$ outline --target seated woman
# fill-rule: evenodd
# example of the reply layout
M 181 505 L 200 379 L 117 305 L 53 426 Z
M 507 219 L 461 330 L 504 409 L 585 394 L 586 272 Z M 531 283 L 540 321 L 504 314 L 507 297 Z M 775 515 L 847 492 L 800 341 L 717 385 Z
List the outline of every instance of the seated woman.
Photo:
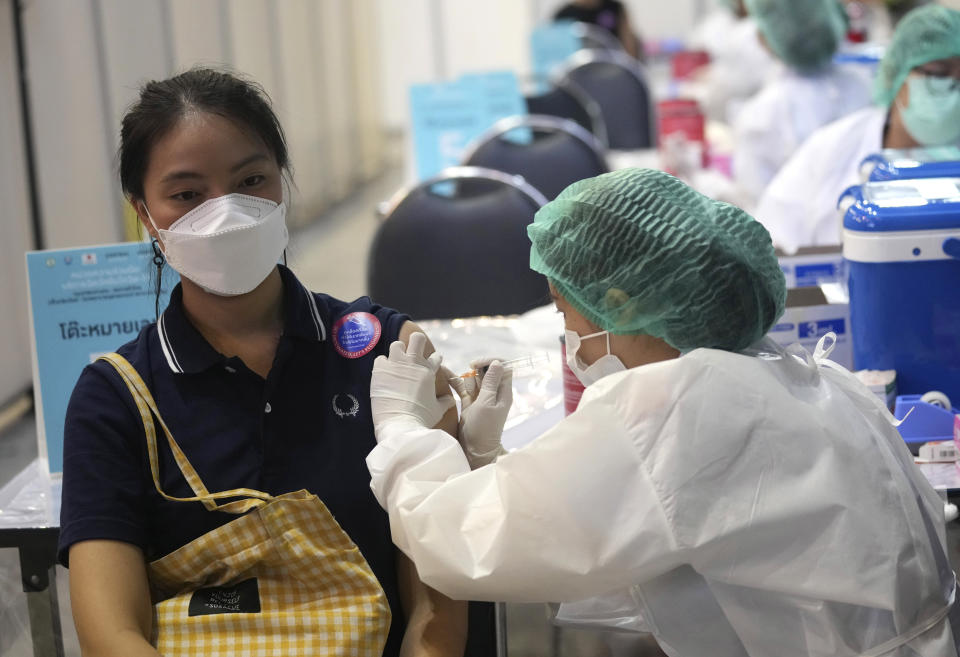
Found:
M 568 20 L 593 24 L 605 29 L 618 39 L 625 52 L 631 56 L 638 59 L 643 58 L 642 45 L 632 29 L 631 22 L 626 8 L 621 0 L 573 0 L 560 7 L 554 14 L 554 20 Z
M 261 87 L 227 72 L 198 68 L 168 79 L 147 83 L 123 120 L 119 157 L 122 188 L 154 242 L 160 265 L 164 258 L 181 276 L 165 311 L 134 340 L 118 349 L 144 383 L 184 455 L 175 454 L 162 434 L 155 459 L 145 443 L 145 421 L 121 375 L 105 360 L 85 368 L 75 387 L 66 418 L 62 509 L 59 560 L 70 567 L 71 602 L 84 655 L 239 654 L 238 647 L 252 645 L 255 637 L 234 631 L 218 651 L 212 645 L 191 653 L 165 633 L 151 607 L 151 595 L 171 588 L 170 580 L 158 581 L 159 564 L 169 564 L 185 551 L 205 559 L 211 551 L 196 547 L 198 540 L 226 527 L 238 515 L 171 498 L 191 498 L 203 485 L 211 492 L 250 488 L 274 497 L 302 489 L 319 497 L 344 543 L 359 549 L 359 562 L 349 565 L 320 562 L 318 568 L 372 570 L 372 634 L 380 646 L 367 645 L 362 654 L 460 655 L 464 644 L 466 607 L 425 588 L 410 562 L 392 546 L 387 518 L 371 494 L 364 458 L 375 443 L 368 398 L 372 360 L 418 329 L 402 314 L 362 298 L 350 303 L 307 290 L 280 261 L 287 244 L 285 180 L 290 168 L 283 131 Z M 171 586 L 188 592 L 217 576 L 222 564 L 201 573 L 180 563 L 180 580 Z M 304 654 L 318 654 L 316 642 L 331 641 L 304 625 L 283 630 L 295 634 Z M 294 589 L 311 579 L 305 571 L 289 583 Z M 455 413 L 437 425 L 455 430 Z M 187 485 L 190 464 L 197 474 Z
M 840 244 L 842 222 L 837 209 L 838 198 L 848 186 L 860 183 L 859 167 L 864 158 L 887 148 L 895 149 L 948 146 L 956 158 L 956 146 L 960 146 L 960 11 L 936 5 L 929 5 L 912 11 L 897 26 L 892 40 L 883 57 L 875 83 L 876 105 L 861 110 L 820 129 L 802 146 L 771 183 L 761 198 L 755 216 L 769 229 L 775 245 L 791 253 L 803 246 Z
M 466 455 L 454 438 L 431 428 L 437 358 L 420 356 L 421 335 L 375 361 L 371 389 L 378 445 L 368 457 L 374 491 L 390 515 L 394 541 L 413 559 L 423 580 L 454 598 L 580 602 L 559 612 L 566 619 L 652 633 L 670 657 L 847 657 L 956 656 L 960 630 L 955 577 L 946 558 L 943 501 L 921 474 L 883 403 L 847 371 L 827 359 L 832 346 L 827 335 L 812 356 L 798 346 L 785 351 L 764 337 L 785 309 L 786 285 L 766 230 L 738 207 L 710 200 L 661 171 L 626 169 L 573 184 L 539 211 L 530 227 L 531 267 L 547 276 L 566 332 L 567 363 L 586 388 L 577 410 L 523 448 L 502 455 L 497 448 L 510 393 L 501 363 L 492 362 L 462 420 Z

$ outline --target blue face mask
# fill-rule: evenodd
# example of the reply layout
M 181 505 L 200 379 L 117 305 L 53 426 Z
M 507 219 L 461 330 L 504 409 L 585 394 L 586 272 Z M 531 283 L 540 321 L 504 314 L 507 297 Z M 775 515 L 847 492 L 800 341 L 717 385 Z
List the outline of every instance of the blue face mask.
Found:
M 927 146 L 934 146 L 950 144 L 960 139 L 960 83 L 951 77 L 939 77 L 920 75 L 911 75 L 907 80 L 909 92 L 908 106 L 898 105 L 905 126 L 910 135 L 921 144 Z

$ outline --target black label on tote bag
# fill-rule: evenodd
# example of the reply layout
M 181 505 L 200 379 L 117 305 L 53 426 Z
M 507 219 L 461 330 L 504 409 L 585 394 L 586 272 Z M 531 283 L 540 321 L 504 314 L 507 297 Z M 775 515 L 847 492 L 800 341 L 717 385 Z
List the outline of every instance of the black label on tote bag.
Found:
M 194 592 L 190 600 L 188 613 L 189 617 L 215 614 L 234 613 L 259 613 L 261 609 L 258 582 L 256 578 L 252 578 L 231 586 L 202 588 Z

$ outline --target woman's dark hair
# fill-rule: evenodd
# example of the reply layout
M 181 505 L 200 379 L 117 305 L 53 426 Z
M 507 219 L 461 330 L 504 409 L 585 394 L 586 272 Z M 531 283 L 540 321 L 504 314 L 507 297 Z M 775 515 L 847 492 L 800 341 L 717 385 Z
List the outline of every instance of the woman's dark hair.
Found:
M 288 151 L 283 131 L 266 93 L 260 85 L 230 72 L 202 67 L 197 67 L 165 80 L 148 82 L 141 88 L 139 99 L 127 112 L 122 121 L 120 145 L 118 154 L 120 181 L 124 193 L 133 198 L 142 199 L 144 195 L 143 182 L 152 147 L 161 138 L 183 117 L 192 112 L 207 112 L 232 120 L 249 129 L 263 140 L 274 156 L 280 168 L 289 171 Z

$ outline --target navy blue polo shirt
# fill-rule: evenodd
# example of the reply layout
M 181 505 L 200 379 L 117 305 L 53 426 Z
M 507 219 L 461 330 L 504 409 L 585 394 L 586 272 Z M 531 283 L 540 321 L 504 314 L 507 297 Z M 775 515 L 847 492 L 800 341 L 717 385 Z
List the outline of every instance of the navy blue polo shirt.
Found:
M 305 488 L 319 497 L 364 555 L 387 595 L 394 618 L 384 655 L 397 655 L 405 626 L 397 592 L 394 549 L 387 516 L 371 493 L 365 458 L 375 445 L 369 398 L 369 384 L 374 357 L 386 353 L 408 317 L 363 298 L 350 303 L 307 291 L 290 270 L 282 266 L 284 327 L 272 368 L 266 380 L 247 368 L 239 358 L 228 358 L 217 352 L 187 320 L 179 285 L 159 321 L 143 329 L 136 339 L 118 349 L 145 380 L 167 425 L 210 492 L 246 487 L 277 495 Z M 65 423 L 63 487 L 59 559 L 66 566 L 70 545 L 88 539 L 113 539 L 141 546 L 148 561 L 159 558 L 237 517 L 223 512 L 206 510 L 200 503 L 169 502 L 158 495 L 151 478 L 142 421 L 127 388 L 110 364 L 100 360 L 84 368 L 71 397 Z M 192 495 L 158 426 L 161 483 L 166 494 L 181 497 Z

